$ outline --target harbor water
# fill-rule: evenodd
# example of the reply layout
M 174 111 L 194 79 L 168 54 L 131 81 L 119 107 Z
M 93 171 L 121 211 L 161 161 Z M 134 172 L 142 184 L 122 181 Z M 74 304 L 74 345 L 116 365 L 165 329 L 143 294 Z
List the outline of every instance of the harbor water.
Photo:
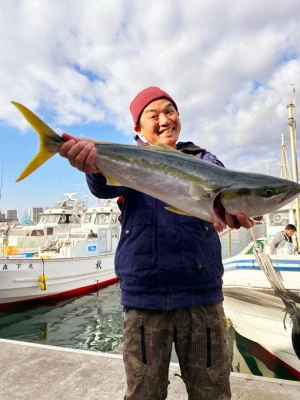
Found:
M 229 257 L 237 255 L 240 252 L 247 247 L 247 246 L 251 241 L 251 233 L 249 229 L 242 228 L 237 230 L 223 231 L 220 236 L 222 247 L 222 258 L 225 259 Z M 258 239 L 266 236 L 266 227 L 264 223 L 260 224 L 256 224 L 252 229 L 252 232 L 255 238 Z

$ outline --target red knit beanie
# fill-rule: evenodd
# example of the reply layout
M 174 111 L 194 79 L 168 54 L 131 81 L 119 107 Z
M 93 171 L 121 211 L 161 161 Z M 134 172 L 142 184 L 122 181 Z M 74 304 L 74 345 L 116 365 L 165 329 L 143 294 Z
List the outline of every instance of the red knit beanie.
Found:
M 130 111 L 132 115 L 134 123 L 138 124 L 141 115 L 146 106 L 152 102 L 152 101 L 157 100 L 161 98 L 165 98 L 171 101 L 178 112 L 178 110 L 177 106 L 174 100 L 165 92 L 158 87 L 152 86 L 143 90 L 139 93 L 137 95 L 133 100 L 130 105 Z

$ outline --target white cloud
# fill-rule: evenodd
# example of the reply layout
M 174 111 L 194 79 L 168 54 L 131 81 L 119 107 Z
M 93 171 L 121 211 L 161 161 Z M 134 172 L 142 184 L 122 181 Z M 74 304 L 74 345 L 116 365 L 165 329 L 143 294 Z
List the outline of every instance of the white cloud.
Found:
M 56 124 L 72 125 L 91 122 L 115 124 L 118 129 L 132 134 L 132 122 L 128 110 L 129 102 L 138 91 L 149 85 L 159 85 L 171 94 L 177 102 L 182 120 L 182 139 L 190 139 L 214 152 L 230 167 L 266 172 L 266 152 L 272 153 L 272 161 L 280 156 L 280 134 L 287 132 L 287 102 L 292 99 L 292 82 L 300 91 L 299 68 L 299 50 L 300 22 L 297 14 L 298 0 L 264 1 L 212 0 L 208 2 L 196 0 L 147 0 L 112 0 L 103 2 L 72 0 L 31 0 L 17 1 L 3 0 L 0 11 L 0 116 L 1 120 L 25 128 L 26 124 L 10 105 L 9 100 L 19 101 L 33 109 L 54 111 Z

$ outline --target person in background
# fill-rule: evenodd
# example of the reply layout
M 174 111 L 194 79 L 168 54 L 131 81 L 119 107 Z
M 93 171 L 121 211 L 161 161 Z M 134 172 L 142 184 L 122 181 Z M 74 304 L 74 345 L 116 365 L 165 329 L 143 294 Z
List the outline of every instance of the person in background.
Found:
M 223 269 L 219 236 L 217 232 L 223 229 L 218 223 L 214 224 L 194 217 L 176 214 L 165 209 L 166 204 L 141 192 L 128 188 L 107 185 L 105 177 L 96 168 L 94 162 L 97 151 L 91 140 L 77 138 L 63 133 L 62 138 L 67 142 L 60 148 L 60 155 L 68 158 L 71 165 L 86 173 L 86 178 L 90 191 L 98 198 L 117 198 L 121 213 L 122 230 L 115 257 L 115 269 L 121 286 L 121 302 L 124 308 L 124 339 L 123 356 L 127 381 L 126 400 L 164 400 L 167 396 L 169 367 L 173 343 L 178 357 L 182 378 L 186 386 L 189 400 L 225 400 L 231 398 L 230 381 L 230 358 L 227 340 L 227 329 L 223 306 L 222 281 Z M 177 104 L 171 96 L 160 88 L 151 86 L 138 93 L 130 105 L 138 145 L 150 146 L 163 143 L 182 152 L 223 167 L 222 162 L 213 154 L 189 141 L 178 142 L 181 126 Z M 235 216 L 225 213 L 226 224 L 231 228 L 252 227 L 256 222 L 243 214 Z
M 8 223 L 5 229 L 2 234 L 2 246 L 8 246 L 9 244 L 9 236 L 10 226 Z
M 292 238 L 293 234 L 297 231 L 296 226 L 292 224 L 287 224 L 284 230 L 285 231 L 280 231 L 276 233 L 276 234 L 273 238 L 270 245 L 270 254 L 285 255 L 290 255 L 294 253 L 294 246 Z

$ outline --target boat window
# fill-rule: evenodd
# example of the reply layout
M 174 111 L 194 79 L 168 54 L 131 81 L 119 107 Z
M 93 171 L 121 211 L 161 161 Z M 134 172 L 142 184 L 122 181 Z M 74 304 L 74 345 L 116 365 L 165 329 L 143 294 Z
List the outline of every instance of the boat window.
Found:
M 91 214 L 86 214 L 84 217 L 84 223 L 90 223 L 91 221 Z
M 67 223 L 67 215 L 61 215 L 59 221 L 60 225 L 61 224 Z
M 42 230 L 33 230 L 31 236 L 44 236 L 44 231 Z
M 53 227 L 47 227 L 47 235 L 53 235 Z
M 107 223 L 107 222 L 109 218 L 107 215 L 107 214 L 100 213 L 102 214 L 97 214 L 95 222 L 95 224 L 100 224 Z

